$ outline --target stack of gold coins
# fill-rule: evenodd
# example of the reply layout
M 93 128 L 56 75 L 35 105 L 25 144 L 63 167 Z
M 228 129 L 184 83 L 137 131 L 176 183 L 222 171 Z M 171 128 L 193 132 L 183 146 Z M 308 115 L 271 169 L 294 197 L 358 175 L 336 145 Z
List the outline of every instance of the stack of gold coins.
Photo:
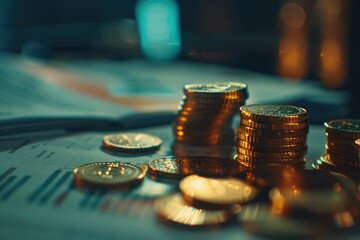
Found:
M 327 170 L 336 173 L 340 173 L 347 176 L 352 177 L 360 177 L 360 157 L 359 152 L 360 124 L 360 119 L 341 119 L 337 120 L 332 120 L 324 123 L 325 129 L 327 142 L 326 147 L 326 152 L 321 158 L 312 164 L 313 168 Z
M 232 127 L 232 121 L 240 106 L 244 105 L 245 101 L 248 97 L 247 85 L 242 83 L 234 82 L 228 83 L 204 84 L 190 84 L 184 86 L 184 97 L 181 103 L 174 126 L 175 140 L 181 142 L 186 142 L 199 145 L 214 145 L 227 142 L 233 142 L 235 134 Z
M 307 111 L 299 107 L 288 105 L 245 105 L 240 108 L 240 118 L 241 116 L 240 126 L 237 132 L 237 154 L 235 158 L 238 162 L 246 166 L 251 167 L 263 164 L 288 164 L 295 165 L 304 163 L 307 149 L 306 140 L 309 127 Z

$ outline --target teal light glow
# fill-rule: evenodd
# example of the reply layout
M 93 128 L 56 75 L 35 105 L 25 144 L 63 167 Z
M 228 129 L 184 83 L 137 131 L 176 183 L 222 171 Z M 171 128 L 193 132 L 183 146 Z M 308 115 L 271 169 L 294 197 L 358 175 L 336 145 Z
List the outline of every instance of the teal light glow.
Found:
M 136 6 L 136 16 L 139 30 L 140 40 L 140 45 L 144 55 L 150 59 L 155 60 L 164 61 L 174 59 L 179 55 L 181 47 L 179 15 L 178 6 L 174 0 L 139 0 Z

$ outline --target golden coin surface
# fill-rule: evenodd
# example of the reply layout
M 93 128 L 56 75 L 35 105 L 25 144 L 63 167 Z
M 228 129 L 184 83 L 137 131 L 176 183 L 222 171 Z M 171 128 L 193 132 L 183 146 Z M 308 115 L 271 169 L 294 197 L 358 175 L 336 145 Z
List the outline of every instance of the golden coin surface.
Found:
M 162 143 L 161 139 L 157 137 L 148 134 L 142 133 L 119 133 L 115 134 L 109 134 L 104 136 L 103 138 L 103 142 L 105 146 L 113 149 L 127 151 L 135 151 L 133 152 L 142 151 L 150 151 L 158 149 Z
M 226 83 L 220 83 L 200 84 L 188 84 L 184 86 L 184 90 L 185 94 L 188 93 L 213 94 L 221 93 L 220 94 L 226 93 L 230 93 L 247 92 L 247 85 L 243 83 L 237 82 L 230 82 Z
M 268 123 L 258 122 L 251 119 L 248 119 L 242 118 L 240 124 L 241 124 L 245 126 L 257 129 L 272 130 L 283 130 L 287 131 L 296 130 L 302 130 L 307 129 L 309 128 L 309 124 L 307 121 L 294 123 Z
M 88 186 L 103 187 L 127 187 L 136 184 L 140 183 L 143 179 L 145 175 L 143 170 L 136 166 L 129 164 L 125 163 L 109 162 L 94 162 L 77 167 L 73 171 L 75 178 L 79 184 L 83 184 Z
M 238 140 L 242 140 L 251 143 L 261 144 L 270 145 L 282 145 L 301 144 L 306 144 L 306 136 L 296 137 L 283 138 L 277 137 L 268 137 L 254 136 L 249 134 L 238 132 L 237 136 Z
M 241 210 L 241 206 L 233 206 L 232 208 L 224 210 L 215 210 L 201 209 L 190 206 L 185 202 L 180 194 L 172 195 L 157 199 L 154 204 L 154 208 L 160 219 L 169 222 L 192 227 L 207 227 L 219 225 L 235 220 L 237 215 Z
M 342 134 L 346 136 L 351 136 L 355 138 L 354 140 L 360 137 L 360 119 L 338 119 L 340 120 L 335 120 L 329 121 L 324 123 L 325 129 L 326 132 L 330 134 L 337 134 L 341 135 Z
M 246 149 L 241 147 L 237 147 L 237 153 L 240 154 L 249 156 L 253 157 L 262 158 L 293 158 L 302 157 L 306 154 L 307 148 L 303 148 L 303 149 L 297 151 L 279 152 L 272 152 L 258 151 L 254 151 Z
M 238 129 L 237 132 L 238 136 L 240 134 L 246 134 L 259 137 L 265 136 L 263 137 L 272 137 L 285 138 L 298 137 L 302 137 L 306 136 L 308 132 L 308 128 L 303 129 L 299 130 L 269 130 L 257 129 L 241 125 Z
M 247 169 L 231 159 L 216 157 L 204 156 L 190 157 L 171 156 L 167 157 L 151 160 L 148 164 L 149 168 L 149 172 L 156 176 L 159 176 L 173 178 L 181 178 L 192 174 L 196 174 L 204 176 L 234 176 L 246 171 Z
M 185 178 L 180 182 L 179 186 L 180 190 L 186 199 L 195 205 L 198 204 L 204 204 L 209 205 L 226 207 L 230 205 L 237 204 L 242 204 L 250 201 L 256 196 L 258 192 L 256 188 L 248 184 L 244 181 L 240 179 L 228 177 L 229 178 L 209 178 L 203 177 L 196 175 L 190 175 Z
M 301 122 L 307 120 L 307 111 L 304 109 L 296 106 L 288 105 L 277 105 L 257 104 L 252 105 L 245 105 L 240 108 L 240 113 L 241 117 L 250 119 L 261 122 L 277 122 L 281 123 L 292 122 Z
M 306 148 L 306 143 L 302 143 L 287 145 L 284 144 L 280 145 L 274 145 L 256 144 L 247 142 L 242 140 L 238 140 L 237 143 L 237 145 L 238 147 L 247 149 L 251 151 L 260 152 L 274 153 L 295 151 L 299 151 Z
M 295 165 L 299 165 L 304 163 L 305 162 L 305 158 L 304 157 L 292 158 L 263 158 L 253 157 L 241 154 L 235 155 L 235 160 L 239 162 L 239 163 L 248 167 L 255 167 L 259 165 L 278 164 Z
M 323 170 L 328 171 L 336 175 L 340 174 L 343 175 L 351 177 L 349 178 L 353 178 L 355 177 L 356 182 L 359 182 L 360 172 L 359 170 L 350 166 L 346 166 L 338 165 L 333 163 L 329 160 L 329 156 L 328 154 L 324 154 L 321 158 L 317 160 L 312 164 L 312 168 L 316 169 L 317 170 Z

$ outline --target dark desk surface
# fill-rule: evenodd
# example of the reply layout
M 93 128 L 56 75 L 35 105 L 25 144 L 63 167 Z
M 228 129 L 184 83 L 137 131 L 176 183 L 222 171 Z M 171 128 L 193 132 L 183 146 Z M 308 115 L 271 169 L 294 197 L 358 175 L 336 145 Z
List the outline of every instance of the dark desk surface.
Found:
M 90 162 L 103 161 L 116 161 L 127 162 L 140 166 L 157 157 L 172 155 L 173 134 L 170 126 L 164 126 L 135 130 L 159 136 L 163 141 L 163 145 L 159 151 L 150 155 L 136 155 L 116 153 L 102 150 L 101 144 L 104 132 L 69 133 L 61 132 L 50 132 L 35 136 L 23 137 L 10 140 L 1 140 L 0 155 L 0 231 L 4 239 L 102 239 L 106 238 L 117 239 L 219 239 L 258 239 L 259 237 L 245 230 L 241 223 L 235 223 L 223 228 L 196 230 L 170 227 L 159 222 L 153 209 L 153 201 L 160 196 L 176 191 L 176 185 L 163 182 L 157 182 L 148 178 L 138 187 L 126 193 L 114 192 L 108 192 L 100 190 L 80 191 L 72 186 L 73 177 L 71 172 L 74 167 Z M 255 103 L 258 96 L 260 102 L 266 102 L 272 99 L 277 102 L 299 96 L 299 89 L 306 90 L 312 84 L 304 86 L 292 83 L 284 87 L 278 79 L 269 79 L 265 80 L 260 76 L 243 73 L 228 69 L 226 73 L 230 80 L 243 78 L 247 81 L 253 81 L 252 77 L 256 76 L 259 80 L 249 85 L 250 96 L 254 96 L 250 102 Z M 145 102 L 154 96 L 123 97 L 115 98 L 109 101 L 120 101 L 129 105 L 136 105 L 138 109 L 145 109 L 174 108 L 181 97 L 181 90 L 169 96 L 159 96 L 159 101 Z M 313 124 L 310 128 L 308 138 L 307 169 L 324 152 L 325 134 L 322 126 Z M 208 73 L 197 72 L 209 68 L 210 73 L 215 70 L 208 66 L 193 66 L 181 63 L 178 67 L 182 73 L 176 79 L 184 77 L 189 78 L 195 70 L 195 80 L 201 77 L 209 77 Z M 124 63 L 143 71 L 154 78 L 161 78 L 168 77 L 172 72 L 160 74 L 155 70 L 163 69 L 158 66 L 139 68 L 138 63 Z M 358 226 L 355 230 L 341 231 L 341 236 L 336 235 L 326 236 L 325 238 L 339 238 L 344 236 L 355 239 L 359 233 Z M 38 74 L 42 74 L 46 78 L 57 70 L 38 67 L 34 71 Z M 315 98 L 318 93 L 325 93 L 324 97 L 331 93 L 321 90 L 309 90 L 304 96 Z M 275 85 L 289 90 L 287 94 L 271 92 Z M 222 68 L 214 67 L 220 75 L 225 74 Z M 218 76 L 209 78 L 209 81 L 217 80 Z M 101 98 L 109 98 L 109 94 L 103 94 Z M 70 82 L 60 81 L 61 85 L 66 85 Z M 167 66 L 174 71 L 177 67 Z M 184 85 L 178 82 L 174 85 Z M 90 84 L 98 86 L 96 82 Z M 207 155 L 207 151 L 200 154 Z M 129 76 L 134 73 L 125 73 Z M 266 93 L 271 95 L 261 96 Z M 139 100 L 133 102 L 134 98 Z

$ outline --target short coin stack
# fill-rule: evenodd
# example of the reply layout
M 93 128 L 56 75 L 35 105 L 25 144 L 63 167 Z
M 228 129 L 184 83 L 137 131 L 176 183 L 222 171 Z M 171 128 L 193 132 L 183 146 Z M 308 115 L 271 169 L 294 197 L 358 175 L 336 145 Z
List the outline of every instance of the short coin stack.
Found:
M 232 121 L 240 106 L 244 105 L 245 101 L 248 97 L 247 85 L 242 83 L 234 82 L 228 83 L 204 84 L 190 84 L 184 86 L 184 98 L 180 105 L 177 117 L 174 126 L 175 139 L 180 142 L 187 142 L 199 145 L 214 145 L 222 143 L 233 142 L 235 134 L 232 128 Z
M 313 168 L 318 169 L 322 169 L 337 173 L 341 173 L 348 176 L 353 177 L 360 177 L 360 167 L 359 144 L 358 144 L 360 136 L 360 119 L 341 119 L 337 120 L 332 120 L 324 123 L 327 141 L 326 148 L 326 153 L 318 160 L 313 164 Z
M 240 108 L 240 115 L 241 119 L 237 134 L 237 154 L 235 158 L 238 162 L 246 166 L 251 167 L 263 164 L 284 164 L 299 165 L 304 163 L 307 149 L 306 140 L 309 128 L 307 111 L 299 107 L 288 105 L 262 105 L 245 105 Z

